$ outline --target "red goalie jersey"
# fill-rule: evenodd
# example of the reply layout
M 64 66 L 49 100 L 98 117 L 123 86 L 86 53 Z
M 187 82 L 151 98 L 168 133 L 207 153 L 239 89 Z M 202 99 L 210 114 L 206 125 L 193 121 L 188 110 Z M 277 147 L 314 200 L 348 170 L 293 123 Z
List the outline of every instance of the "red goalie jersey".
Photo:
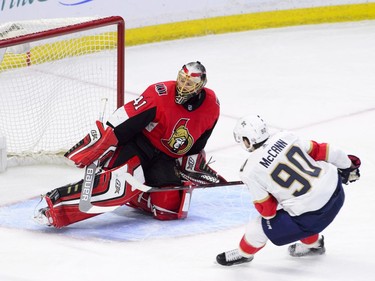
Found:
M 176 81 L 169 81 L 150 85 L 143 93 L 140 97 L 118 109 L 108 122 L 113 127 L 120 144 L 125 143 L 137 133 L 141 131 L 151 143 L 156 148 L 171 157 L 178 158 L 186 154 L 193 154 L 197 153 L 203 149 L 218 119 L 220 111 L 219 103 L 214 92 L 206 87 L 201 94 L 202 96 L 197 103 L 188 103 L 181 105 L 175 103 Z

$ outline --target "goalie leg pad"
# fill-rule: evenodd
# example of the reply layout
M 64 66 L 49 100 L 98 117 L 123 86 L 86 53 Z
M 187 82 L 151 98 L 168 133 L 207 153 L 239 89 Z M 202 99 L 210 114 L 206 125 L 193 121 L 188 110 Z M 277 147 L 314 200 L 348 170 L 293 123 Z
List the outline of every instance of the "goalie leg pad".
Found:
M 98 214 L 86 214 L 79 211 L 78 204 L 70 205 L 60 205 L 54 206 L 51 201 L 48 197 L 45 197 L 48 207 L 44 211 L 47 218 L 51 226 L 53 226 L 56 228 L 60 228 L 92 217 Z
M 186 218 L 189 210 L 192 190 L 184 190 L 180 191 L 168 191 L 164 192 L 142 193 L 135 197 L 126 204 L 129 206 L 135 208 L 140 209 L 148 213 L 152 213 L 154 218 L 160 220 L 173 220 L 182 219 Z
M 138 157 L 133 157 L 125 165 L 107 171 L 103 171 L 96 175 L 94 183 L 92 198 L 92 204 L 99 206 L 117 206 L 125 204 L 142 192 L 136 189 L 133 190 L 132 186 L 127 183 L 123 177 L 124 173 L 135 174 L 138 180 L 142 180 L 143 174 Z M 90 214 L 84 213 L 79 210 L 79 203 L 83 181 L 78 182 L 78 183 L 67 185 L 49 192 L 45 197 L 48 207 L 43 211 L 53 227 L 59 228 L 90 218 L 99 214 Z
M 187 217 L 190 206 L 191 199 L 192 193 L 193 190 L 183 190 L 182 193 L 181 197 L 181 201 L 179 209 L 177 216 L 178 216 L 178 219 L 183 219 Z

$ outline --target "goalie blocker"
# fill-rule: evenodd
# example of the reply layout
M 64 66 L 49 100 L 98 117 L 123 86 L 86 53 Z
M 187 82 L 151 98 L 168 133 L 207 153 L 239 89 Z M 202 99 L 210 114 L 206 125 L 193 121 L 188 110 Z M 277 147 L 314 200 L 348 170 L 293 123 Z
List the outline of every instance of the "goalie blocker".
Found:
M 96 121 L 96 128 L 92 129 L 87 136 L 70 149 L 64 156 L 73 161 L 77 167 L 82 168 L 89 165 L 95 161 L 95 160 L 99 160 L 99 166 L 103 166 L 112 156 L 118 142 L 113 130 L 110 126 L 105 129 L 103 123 L 99 121 Z
M 145 179 L 143 170 L 140 159 L 135 156 L 119 167 L 112 168 L 101 168 L 95 176 L 91 199 L 90 203 L 96 207 L 104 207 L 111 210 L 112 209 L 107 207 L 118 207 L 124 205 L 142 210 L 153 215 L 154 218 L 160 220 L 170 220 L 187 218 L 192 194 L 192 189 L 160 191 L 158 192 L 143 192 L 127 182 L 126 176 L 132 175 L 137 182 L 145 183 Z M 82 189 L 85 184 L 84 179 L 76 183 L 67 185 L 53 190 L 44 196 L 48 206 L 39 210 L 34 219 L 41 223 L 59 228 L 96 216 L 101 213 L 86 213 L 80 211 L 79 206 Z M 181 182 L 191 186 L 192 183 L 201 184 L 226 182 L 225 179 L 212 170 L 206 162 L 204 150 L 199 154 L 182 157 L 176 160 L 176 167 L 177 173 L 182 180 Z M 100 163 L 108 162 L 106 145 L 111 146 L 112 142 L 106 143 L 99 138 L 94 138 L 93 131 L 66 154 L 68 156 L 74 153 L 74 158 L 78 166 L 82 163 L 79 155 L 83 155 L 86 160 L 91 150 L 100 147 L 101 153 L 98 159 L 106 159 Z M 98 126 L 101 137 L 108 133 L 103 133 Z M 96 144 L 101 141 L 100 146 Z M 111 163 L 107 164 L 110 167 Z

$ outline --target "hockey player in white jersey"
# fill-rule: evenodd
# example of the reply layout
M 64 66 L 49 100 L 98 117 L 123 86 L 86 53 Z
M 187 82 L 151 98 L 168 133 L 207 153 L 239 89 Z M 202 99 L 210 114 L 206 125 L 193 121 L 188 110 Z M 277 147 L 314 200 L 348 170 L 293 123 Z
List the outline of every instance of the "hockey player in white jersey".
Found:
M 234 131 L 235 140 L 242 145 L 245 150 L 251 153 L 249 157 L 240 169 L 240 178 L 247 185 L 256 208 L 260 215 L 250 221 L 245 233 L 236 249 L 219 254 L 216 259 L 219 264 L 227 266 L 251 261 L 256 253 L 265 246 L 268 240 L 279 246 L 289 244 L 300 240 L 300 242 L 290 245 L 288 249 L 290 255 L 296 257 L 311 255 L 319 255 L 325 253 L 324 238 L 320 233 L 332 222 L 344 203 L 345 194 L 341 183 L 347 184 L 360 178 L 359 167 L 361 163 L 359 157 L 348 155 L 341 150 L 329 144 L 301 140 L 291 132 L 279 132 L 271 136 L 265 123 L 258 115 L 251 115 L 242 118 L 238 121 Z

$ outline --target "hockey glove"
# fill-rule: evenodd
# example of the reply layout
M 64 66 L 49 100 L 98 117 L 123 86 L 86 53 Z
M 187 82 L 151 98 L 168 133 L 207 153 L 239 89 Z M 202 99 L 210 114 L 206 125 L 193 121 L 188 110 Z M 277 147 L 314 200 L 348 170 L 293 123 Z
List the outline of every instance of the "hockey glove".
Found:
M 83 139 L 70 149 L 64 156 L 73 161 L 77 167 L 82 168 L 89 165 L 93 162 L 98 159 L 99 161 L 99 166 L 103 166 L 112 156 L 117 145 L 118 141 L 111 127 L 104 128 L 102 122 L 96 121 L 97 128 L 91 130 L 89 134 Z
M 338 169 L 339 175 L 341 176 L 342 182 L 343 183 L 347 185 L 349 183 L 354 182 L 360 178 L 360 173 L 359 168 L 361 164 L 361 162 L 359 158 L 353 155 L 348 155 L 352 163 L 351 167 L 350 167 L 346 169 Z
M 205 153 L 203 149 L 200 153 L 192 155 L 184 156 L 177 159 L 177 164 L 180 175 L 182 179 L 198 184 L 217 183 L 223 182 L 227 182 L 223 177 L 219 175 L 213 169 L 212 170 L 206 162 Z

